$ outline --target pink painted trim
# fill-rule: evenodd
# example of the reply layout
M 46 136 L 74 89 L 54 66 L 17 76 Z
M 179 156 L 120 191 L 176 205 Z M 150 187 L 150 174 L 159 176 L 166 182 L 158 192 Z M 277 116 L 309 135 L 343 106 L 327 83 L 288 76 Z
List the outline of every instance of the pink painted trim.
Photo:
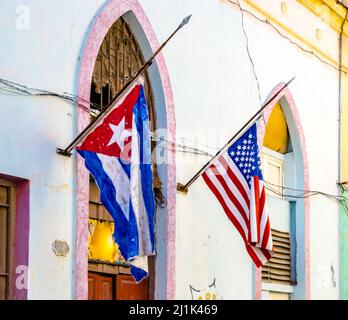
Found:
M 105 35 L 112 25 L 117 19 L 128 11 L 132 11 L 138 20 L 144 31 L 148 41 L 153 51 L 158 48 L 159 44 L 150 22 L 141 6 L 137 0 L 110 0 L 102 9 L 94 21 L 85 46 L 83 50 L 79 74 L 78 95 L 84 99 L 89 100 L 92 75 L 94 66 L 99 48 Z M 88 283 L 87 279 L 88 261 L 87 257 L 88 253 L 88 209 L 89 177 L 81 158 L 77 158 L 77 209 L 76 232 L 76 284 L 75 295 L 76 299 L 88 299 Z M 175 153 L 168 150 L 168 158 L 169 162 L 168 166 L 167 193 L 168 191 L 167 222 L 167 299 L 174 299 L 175 295 L 175 195 L 176 186 Z M 175 142 L 175 116 L 173 98 L 169 76 L 163 56 L 159 54 L 156 59 L 162 82 L 164 93 L 167 113 L 168 139 Z M 78 132 L 87 126 L 89 120 L 88 115 L 84 109 L 90 106 L 85 104 L 78 109 Z
M 309 173 L 308 159 L 305 138 L 304 132 L 303 130 L 299 113 L 293 97 L 288 87 L 287 87 L 276 97 L 264 111 L 264 117 L 266 124 L 268 121 L 271 113 L 274 107 L 279 100 L 284 97 L 287 101 L 294 120 L 298 136 L 299 136 L 303 161 L 304 171 L 304 189 L 309 190 L 310 188 Z M 305 289 L 305 296 L 308 301 L 310 298 L 310 198 L 304 198 L 304 213 L 305 235 L 305 282 L 306 280 Z M 261 299 L 261 287 L 262 283 L 261 274 L 261 269 L 255 269 L 255 299 Z M 262 145 L 265 133 L 265 125 L 264 121 L 259 121 L 258 126 L 258 139 L 259 145 Z M 285 83 L 281 83 L 275 88 L 274 88 L 270 95 L 270 99 L 283 87 Z
M 9 181 L 16 183 L 16 214 L 15 237 L 14 250 L 13 265 L 12 274 L 14 275 L 13 280 L 13 295 L 15 300 L 27 300 L 28 290 L 26 289 L 18 289 L 15 284 L 16 278 L 16 272 L 17 266 L 24 266 L 28 267 L 29 255 L 29 228 L 30 214 L 29 210 L 30 206 L 29 180 L 26 180 L 8 175 L 0 174 L 0 177 Z M 28 280 L 26 278 L 26 283 Z

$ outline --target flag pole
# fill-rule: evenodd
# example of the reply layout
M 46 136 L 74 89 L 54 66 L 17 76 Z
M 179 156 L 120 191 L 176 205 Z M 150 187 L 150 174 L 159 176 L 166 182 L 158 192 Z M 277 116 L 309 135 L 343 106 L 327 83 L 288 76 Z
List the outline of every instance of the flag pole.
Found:
M 280 90 L 273 95 L 271 99 L 266 102 L 233 136 L 207 163 L 184 185 L 180 183 L 177 184 L 177 191 L 184 194 L 187 194 L 189 188 L 205 171 L 212 163 L 215 159 L 229 148 L 246 130 L 250 128 L 253 123 L 257 120 L 264 109 L 295 79 L 294 77 L 286 83 Z
M 185 17 L 180 24 L 176 29 L 167 39 L 140 68 L 137 72 L 132 79 L 130 79 L 114 98 L 98 115 L 85 129 L 81 131 L 78 135 L 65 149 L 57 148 L 57 153 L 61 155 L 70 157 L 72 155 L 71 151 L 77 144 L 91 132 L 98 120 L 108 113 L 113 105 L 115 104 L 134 83 L 141 74 L 146 71 L 153 61 L 158 54 L 162 50 L 178 31 L 188 23 L 192 15 L 188 15 L 190 16 Z

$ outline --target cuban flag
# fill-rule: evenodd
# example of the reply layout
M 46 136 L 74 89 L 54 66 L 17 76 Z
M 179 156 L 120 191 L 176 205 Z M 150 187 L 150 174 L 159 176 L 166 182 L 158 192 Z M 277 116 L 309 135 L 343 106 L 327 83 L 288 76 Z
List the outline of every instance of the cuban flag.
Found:
M 153 255 L 155 250 L 154 239 L 154 206 L 153 179 L 151 160 L 151 146 L 148 111 L 144 93 L 143 85 L 135 85 L 122 101 L 116 104 L 97 126 L 90 132 L 76 149 L 84 159 L 87 168 L 93 176 L 100 191 L 100 200 L 113 218 L 115 223 L 114 238 L 119 247 L 121 254 L 131 266 L 131 272 L 135 280 L 139 282 L 148 275 L 147 262 L 147 256 Z

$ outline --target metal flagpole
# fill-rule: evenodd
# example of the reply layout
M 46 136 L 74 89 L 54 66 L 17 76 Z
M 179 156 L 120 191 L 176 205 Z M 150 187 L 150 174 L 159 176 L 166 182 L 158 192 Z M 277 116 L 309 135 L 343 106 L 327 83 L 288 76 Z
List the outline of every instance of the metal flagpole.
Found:
M 188 23 L 192 15 L 185 17 L 175 31 L 170 35 L 167 39 L 154 53 L 147 62 L 144 63 L 134 76 L 120 91 L 111 102 L 107 105 L 105 109 L 101 111 L 95 119 L 64 149 L 57 148 L 57 153 L 61 155 L 67 156 L 71 156 L 71 152 L 73 148 L 91 132 L 98 120 L 100 120 L 103 116 L 107 115 L 111 108 L 123 95 L 131 86 L 143 72 L 147 70 L 147 69 L 152 63 L 154 59 L 158 54 L 167 44 L 178 31 L 184 26 Z
M 257 118 L 268 105 L 295 79 L 294 77 L 289 81 L 269 100 L 245 123 L 229 141 L 210 159 L 192 178 L 184 185 L 180 183 L 177 184 L 177 191 L 182 192 L 180 193 L 186 194 L 189 188 L 205 171 L 219 155 L 220 155 L 236 141 L 246 130 L 250 128 L 253 123 L 257 120 Z

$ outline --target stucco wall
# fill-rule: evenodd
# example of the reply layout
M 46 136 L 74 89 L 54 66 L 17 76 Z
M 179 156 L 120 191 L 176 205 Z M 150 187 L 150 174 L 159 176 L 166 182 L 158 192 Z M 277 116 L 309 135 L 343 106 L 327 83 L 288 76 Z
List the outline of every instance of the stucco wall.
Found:
M 177 117 L 177 141 L 181 139 L 180 129 L 187 128 L 211 129 L 209 140 L 189 133 L 190 139 L 215 146 L 223 144 L 257 108 L 257 93 L 246 50 L 240 23 L 240 12 L 224 2 L 212 1 L 200 7 L 186 3 L 181 15 L 192 11 L 193 17 L 189 27 L 176 40 L 176 44 L 167 49 L 165 57 L 171 74 Z M 311 189 L 337 194 L 337 128 L 338 106 L 337 72 L 310 55 L 303 52 L 278 35 L 272 28 L 246 15 L 246 29 L 249 36 L 249 44 L 260 83 L 262 101 L 266 98 L 275 85 L 296 76 L 290 88 L 299 111 L 307 146 Z M 253 294 L 251 276 L 251 266 L 237 233 L 229 223 L 218 204 L 201 179 L 194 184 L 187 196 L 177 195 L 177 297 L 189 298 L 188 286 L 203 287 L 215 277 L 218 289 L 222 298 L 251 298 Z M 338 298 L 338 207 L 336 202 L 325 198 L 317 197 L 311 199 L 310 229 L 311 298 Z M 192 156 L 177 154 L 178 181 L 183 182 L 192 176 L 206 159 L 195 157 L 197 162 L 191 166 L 179 164 Z M 224 131 L 218 143 L 212 137 L 217 128 Z M 304 242 L 304 234 L 298 240 Z M 182 54 L 184 43 L 187 50 Z M 302 281 L 299 285 L 304 290 Z M 206 18 L 209 12 L 209 23 Z M 197 262 L 192 266 L 192 260 Z
M 57 147 L 62 147 L 74 137 L 76 130 L 76 105 L 55 98 L 21 97 L 1 94 L 0 102 L 2 117 L 0 148 L 1 152 L 0 163 L 0 172 L 30 180 L 29 288 L 28 299 L 69 299 L 73 297 L 74 287 L 74 238 L 75 234 L 74 219 L 75 209 L 73 159 L 58 156 L 55 151 Z M 0 55 L 0 77 L 26 84 L 30 86 L 60 92 L 76 92 L 76 70 L 83 39 L 89 23 L 103 1 L 92 1 L 86 2 L 76 1 L 51 1 L 49 5 L 46 1 L 5 1 L 1 2 Z M 67 241 L 70 247 L 70 254 L 65 258 L 55 256 L 52 250 L 52 242 L 57 239 Z

